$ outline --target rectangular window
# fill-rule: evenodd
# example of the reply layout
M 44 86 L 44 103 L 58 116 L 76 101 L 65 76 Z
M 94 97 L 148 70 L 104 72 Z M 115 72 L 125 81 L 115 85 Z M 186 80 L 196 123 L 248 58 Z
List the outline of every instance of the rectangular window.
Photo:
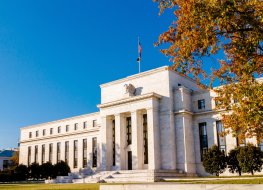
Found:
M 75 123 L 74 126 L 74 130 L 77 130 L 78 128 L 78 123 Z
M 3 170 L 5 170 L 9 168 L 9 164 L 10 165 L 8 160 L 3 160 Z
M 131 129 L 132 131 L 131 126 L 131 117 L 127 117 L 126 120 L 126 131 L 127 145 L 130 145 L 132 142 L 132 133 Z
M 198 109 L 205 109 L 205 99 L 200 99 L 202 100 L 198 100 Z
M 41 160 L 42 162 L 41 161 L 42 164 L 45 163 L 45 145 L 42 145 L 42 153 Z
M 37 163 L 38 163 L 38 146 L 36 144 L 35 149 L 35 157 L 34 162 Z
M 66 125 L 66 132 L 70 131 L 69 130 L 69 125 Z
M 262 152 L 263 150 L 263 141 L 261 141 L 261 142 L 258 146 Z
M 92 156 L 93 154 L 92 159 L 92 165 L 93 167 L 97 167 L 97 138 L 95 137 L 93 138 L 92 139 Z
M 74 162 L 73 167 L 76 168 L 78 167 L 78 141 L 76 140 L 74 140 Z
M 83 168 L 86 168 L 87 166 L 87 139 L 83 139 Z
M 65 144 L 65 162 L 68 163 L 69 157 L 69 141 L 66 141 Z
M 57 163 L 61 161 L 61 144 L 59 141 L 57 144 Z
M 116 143 L 115 138 L 115 120 L 113 120 L 112 123 L 112 139 L 113 153 L 113 161 L 112 165 L 115 166 L 116 164 L 116 157 L 115 159 L 116 155 L 116 149 L 115 145 L 116 147 L 115 141 Z
M 148 164 L 148 131 L 147 118 L 147 114 L 144 114 L 143 117 L 143 137 L 144 153 L 144 164 Z
M 32 138 L 32 132 L 29 132 L 29 138 Z
M 93 127 L 97 127 L 97 120 L 93 120 Z
M 39 135 L 39 131 L 36 131 L 36 137 L 40 136 Z
M 199 133 L 200 137 L 199 135 L 200 139 L 200 150 L 201 162 L 203 159 L 203 155 L 207 152 L 208 148 L 207 132 L 206 122 L 202 122 L 204 123 L 199 123 Z
M 53 133 L 53 128 L 50 128 L 50 135 L 54 134 Z
M 46 134 L 46 129 L 43 129 L 42 135 L 45 136 Z
M 83 122 L 83 129 L 86 129 L 87 127 L 87 122 L 85 122 L 87 121 Z
M 59 126 L 57 132 L 60 133 L 61 133 L 61 126 Z
M 219 149 L 225 153 L 226 153 L 226 140 L 224 135 L 222 138 L 221 134 L 224 132 L 224 128 L 221 121 L 216 121 L 217 137 L 218 145 Z
M 52 163 L 53 159 L 53 144 L 49 144 L 49 162 Z
M 31 147 L 29 145 L 28 150 L 28 160 L 27 158 L 28 162 L 28 166 L 30 166 L 31 162 Z

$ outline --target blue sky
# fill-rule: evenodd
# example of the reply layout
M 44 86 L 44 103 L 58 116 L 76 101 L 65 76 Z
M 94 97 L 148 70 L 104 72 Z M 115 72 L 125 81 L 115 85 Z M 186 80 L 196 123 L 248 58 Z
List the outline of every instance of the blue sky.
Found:
M 0 148 L 16 147 L 20 131 L 20 127 L 64 118 L 97 111 L 96 105 L 100 103 L 100 91 L 99 84 L 107 82 L 137 73 L 137 36 L 140 35 L 143 49 L 142 71 L 170 64 L 167 59 L 153 45 L 160 33 L 166 30 L 172 21 L 171 16 L 168 11 L 163 16 L 158 16 L 158 6 L 150 0 L 137 0 L 129 1 L 117 0 L 113 1 L 103 0 L 99 1 L 81 0 L 26 0 L 20 1 L 16 0 L 1 0 L 0 5 Z

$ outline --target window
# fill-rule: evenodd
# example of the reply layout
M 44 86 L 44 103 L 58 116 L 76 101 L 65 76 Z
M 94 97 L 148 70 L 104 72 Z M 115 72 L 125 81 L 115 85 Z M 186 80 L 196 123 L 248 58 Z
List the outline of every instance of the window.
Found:
M 205 99 L 200 99 L 202 100 L 198 100 L 198 109 L 205 109 Z
M 143 117 L 143 137 L 144 153 L 144 164 L 148 164 L 148 131 L 147 118 L 147 114 L 144 114 Z
M 42 162 L 41 161 L 42 164 L 45 163 L 45 145 L 42 145 L 42 153 L 41 160 Z
M 258 146 L 262 152 L 263 150 L 263 141 L 261 141 L 261 142 Z
M 29 132 L 29 138 L 32 138 L 32 132 Z
M 127 117 L 126 120 L 126 131 L 127 145 L 130 145 L 132 142 L 132 133 L 131 129 L 132 131 L 131 126 L 131 117 Z
M 221 105 L 221 101 L 217 98 L 213 99 L 215 100 L 215 105 L 216 107 Z
M 53 133 L 53 128 L 50 128 L 50 135 L 54 134 Z
M 31 147 L 29 145 L 28 150 L 28 160 L 27 158 L 28 162 L 28 166 L 30 166 L 31 162 Z
M 92 139 L 92 167 L 97 167 L 97 138 L 95 137 L 93 138 Z
M 9 164 L 10 165 L 8 160 L 3 160 L 3 168 L 4 170 L 9 168 Z
M 66 141 L 65 144 L 65 162 L 68 163 L 69 157 L 69 141 Z
M 74 130 L 77 130 L 78 128 L 78 123 L 75 123 L 74 126 Z
M 39 131 L 36 131 L 36 137 L 40 136 L 39 135 Z
M 83 168 L 86 168 L 87 166 L 87 139 L 83 139 Z
M 116 157 L 115 159 L 116 155 L 116 149 L 115 145 L 116 147 L 115 142 L 115 120 L 113 120 L 112 123 L 112 139 L 113 153 L 113 161 L 112 165 L 115 166 L 116 164 Z
M 43 129 L 42 135 L 45 136 L 46 134 L 46 129 Z
M 207 152 L 208 148 L 207 132 L 206 123 L 207 122 L 202 122 L 204 123 L 199 123 L 199 127 L 200 143 L 200 150 L 201 162 L 203 159 L 203 155 Z
M 97 127 L 97 120 L 93 120 L 93 127 Z
M 83 123 L 83 129 L 86 129 L 87 127 L 87 122 L 85 120 Z
M 35 149 L 35 157 L 34 162 L 37 163 L 38 163 L 38 146 L 36 144 Z
M 56 132 L 61 133 L 61 125 L 60 127 L 59 125 L 58 130 L 58 131 Z
M 49 144 L 49 162 L 52 163 L 53 159 L 53 144 Z
M 59 141 L 57 144 L 57 163 L 61 161 L 61 144 Z
M 76 140 L 74 140 L 74 158 L 73 167 L 76 168 L 78 167 L 78 141 Z
M 69 130 L 69 125 L 66 125 L 66 132 L 70 131 Z
M 219 149 L 225 153 L 226 153 L 226 141 L 225 136 L 222 137 L 221 135 L 223 131 L 224 133 L 224 128 L 221 121 L 216 121 L 217 137 L 218 145 Z

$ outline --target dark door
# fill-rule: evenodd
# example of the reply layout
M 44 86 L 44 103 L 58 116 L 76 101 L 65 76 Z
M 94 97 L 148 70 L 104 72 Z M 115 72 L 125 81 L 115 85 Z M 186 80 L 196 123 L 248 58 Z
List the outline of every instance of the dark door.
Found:
M 132 151 L 128 151 L 128 170 L 132 170 Z

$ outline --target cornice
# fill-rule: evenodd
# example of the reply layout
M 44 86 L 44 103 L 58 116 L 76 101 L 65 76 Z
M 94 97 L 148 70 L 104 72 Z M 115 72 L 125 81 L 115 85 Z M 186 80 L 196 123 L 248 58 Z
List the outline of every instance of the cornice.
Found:
M 53 135 L 41 137 L 33 138 L 21 141 L 19 142 L 22 143 L 27 143 L 36 141 L 45 140 L 57 138 L 70 136 L 75 135 L 83 134 L 84 133 L 88 133 L 95 132 L 99 131 L 100 127 L 95 127 L 91 129 L 86 129 L 79 131 L 69 133 L 69 132 L 56 135 Z
M 81 115 L 67 118 L 62 119 L 48 122 L 38 124 L 22 127 L 21 126 L 20 131 L 26 129 L 34 128 L 37 127 L 41 126 L 54 124 L 67 121 L 75 119 L 79 119 L 95 115 L 99 115 L 101 113 L 97 112 L 93 112 L 95 113 L 85 114 Z
M 149 75 L 157 73 L 163 71 L 168 70 L 166 71 L 170 70 L 169 67 L 170 66 L 164 66 L 162 67 L 161 67 L 154 69 L 148 71 L 133 75 L 129 76 L 128 77 L 117 80 L 103 84 L 100 85 L 101 88 L 116 84 L 117 84 L 127 81 L 143 77 Z
M 148 93 L 143 95 L 130 97 L 128 98 L 126 98 L 119 100 L 107 103 L 97 105 L 98 108 L 106 108 L 112 106 L 118 105 L 131 102 L 137 101 L 150 98 L 154 98 L 161 99 L 162 96 L 153 92 L 152 93 Z

